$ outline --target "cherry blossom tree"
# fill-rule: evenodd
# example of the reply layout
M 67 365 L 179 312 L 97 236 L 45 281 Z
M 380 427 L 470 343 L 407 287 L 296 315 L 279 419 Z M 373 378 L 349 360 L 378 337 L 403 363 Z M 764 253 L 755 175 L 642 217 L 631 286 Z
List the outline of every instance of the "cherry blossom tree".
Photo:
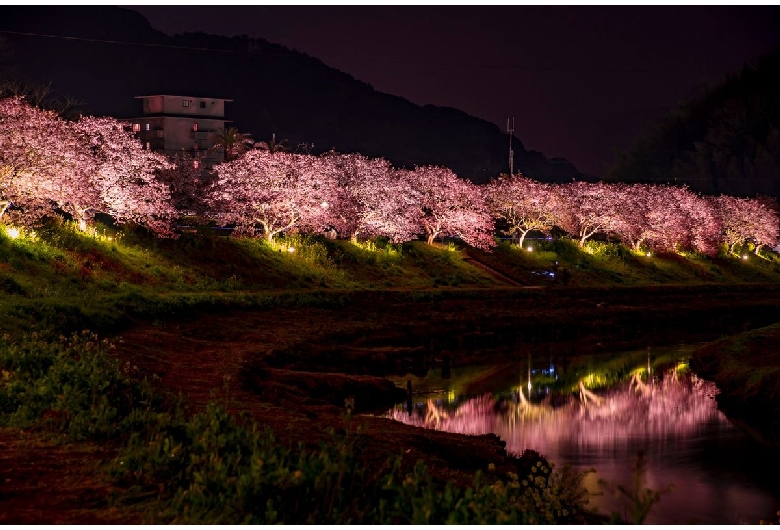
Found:
M 90 208 L 95 208 L 100 202 L 99 194 L 89 181 L 92 167 L 89 153 L 84 150 L 70 123 L 59 118 L 54 112 L 39 109 L 28 104 L 21 98 L 0 99 L 0 198 L 5 204 L 4 211 L 16 222 L 30 226 L 37 224 L 45 217 L 56 216 L 58 210 L 69 214 L 78 220 L 83 220 Z
M 253 234 L 256 224 L 261 227 L 265 238 L 270 241 L 279 233 L 290 230 L 322 230 L 329 217 L 329 202 L 335 194 L 336 183 L 332 176 L 319 174 L 316 157 L 279 152 L 272 153 L 264 150 L 254 150 L 246 153 L 238 159 L 215 166 L 217 177 L 206 191 L 205 201 L 216 220 L 222 224 L 235 224 L 240 231 Z
M 416 219 L 416 195 L 409 180 L 400 178 L 387 160 L 370 158 L 357 154 L 329 153 L 320 158 L 324 171 L 329 171 L 335 176 L 337 183 L 336 194 L 332 203 L 330 224 L 341 234 L 349 234 L 353 240 L 383 236 L 397 243 L 414 239 L 418 230 Z
M 589 238 L 598 232 L 607 233 L 618 227 L 617 213 L 620 207 L 618 200 L 619 196 L 614 185 L 602 183 L 573 182 L 566 184 L 560 185 L 555 188 L 556 199 L 551 203 L 555 205 L 556 218 L 561 228 L 578 240 L 578 244 L 581 248 Z
M 623 243 L 630 246 L 637 251 L 641 250 L 643 246 L 651 235 L 651 228 L 648 215 L 651 202 L 651 197 L 655 190 L 652 186 L 641 184 L 634 185 L 614 184 L 611 191 L 615 194 L 613 201 L 619 206 L 615 212 L 615 218 L 611 226 L 613 233 L 618 236 Z
M 141 143 L 129 132 L 125 131 L 123 123 L 111 118 L 83 117 L 76 122 L 65 121 L 52 112 L 38 109 L 17 98 L 0 100 L 0 198 L 13 206 L 8 211 L 22 224 L 33 225 L 45 217 L 66 214 L 83 226 L 97 212 L 109 213 L 120 223 L 131 221 L 149 227 L 159 235 L 171 235 L 170 221 L 177 213 L 170 205 L 167 187 L 157 180 L 157 172 L 167 166 L 166 158 L 142 149 Z
M 146 227 L 161 236 L 172 236 L 171 222 L 179 215 L 171 203 L 169 187 L 158 178 L 160 172 L 170 168 L 170 163 L 163 155 L 144 149 L 141 142 L 131 133 L 125 130 L 125 124 L 113 118 L 101 117 L 83 117 L 73 125 L 91 159 L 91 182 L 98 191 L 102 202 L 96 209 L 110 215 L 119 223 L 133 222 Z
M 205 206 L 203 202 L 203 195 L 213 177 L 213 172 L 203 167 L 202 160 L 184 153 L 180 153 L 173 157 L 168 168 L 161 170 L 158 174 L 158 178 L 169 188 L 171 196 L 171 204 L 182 216 L 201 217 L 205 215 Z
M 543 184 L 521 176 L 508 176 L 504 175 L 494 180 L 484 186 L 485 199 L 490 212 L 494 218 L 501 219 L 506 223 L 507 228 L 504 233 L 514 235 L 519 234 L 518 244 L 521 248 L 529 231 L 536 230 L 547 234 L 557 223 L 553 201 L 552 186 L 548 184 Z
M 439 236 L 454 236 L 475 247 L 486 249 L 496 246 L 493 237 L 494 225 L 480 188 L 474 184 L 458 177 L 448 168 L 427 166 L 418 168 L 412 171 L 398 170 L 398 179 L 409 182 L 412 190 L 416 193 L 418 226 L 424 230 L 429 246 Z
M 717 197 L 709 198 L 722 227 L 722 236 L 724 241 L 728 246 L 729 252 L 733 254 L 735 245 L 744 245 L 749 242 L 754 243 L 757 254 L 762 246 L 775 246 L 780 240 L 780 222 L 778 218 L 776 202 L 772 199 L 762 198 L 746 199 L 722 195 Z
M 677 230 L 684 240 L 683 248 L 685 248 L 711 256 L 717 255 L 722 230 L 720 223 L 710 202 L 685 187 L 668 187 L 669 193 L 666 199 L 669 208 L 676 208 L 682 211 L 682 215 L 685 219 L 679 226 L 672 228 Z

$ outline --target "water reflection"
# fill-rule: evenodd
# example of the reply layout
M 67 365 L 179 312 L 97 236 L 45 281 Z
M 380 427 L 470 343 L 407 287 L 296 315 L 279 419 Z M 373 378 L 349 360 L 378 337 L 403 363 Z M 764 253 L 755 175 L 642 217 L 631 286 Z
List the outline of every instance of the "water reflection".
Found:
M 770 519 L 780 506 L 780 497 L 775 480 L 765 472 L 777 465 L 717 410 L 714 399 L 717 391 L 714 385 L 695 376 L 682 364 L 660 369 L 651 367 L 649 360 L 633 370 L 623 370 L 620 376 L 596 371 L 561 381 L 551 364 L 550 369 L 533 372 L 537 377 L 532 381 L 531 363 L 515 372 L 519 381 L 507 392 L 490 392 L 477 396 L 456 398 L 453 391 L 416 401 L 412 412 L 402 405 L 388 412 L 388 416 L 401 422 L 426 428 L 469 434 L 495 433 L 505 441 L 509 452 L 521 453 L 526 449 L 535 449 L 557 463 L 567 462 L 579 467 L 594 467 L 598 471 L 587 483 L 591 491 L 599 490 L 597 479 L 629 486 L 633 480 L 631 469 L 634 455 L 641 450 L 648 461 L 647 486 L 659 490 L 673 483 L 675 491 L 663 498 L 645 522 L 659 524 L 682 523 L 757 523 L 761 518 Z M 606 494 L 593 500 L 604 513 L 620 509 L 619 503 Z

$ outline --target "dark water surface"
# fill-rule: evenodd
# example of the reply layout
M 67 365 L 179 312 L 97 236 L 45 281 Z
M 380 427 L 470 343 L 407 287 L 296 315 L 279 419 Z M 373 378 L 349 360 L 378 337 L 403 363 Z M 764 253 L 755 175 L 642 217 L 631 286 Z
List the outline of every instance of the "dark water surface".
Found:
M 469 434 L 495 433 L 507 443 L 507 450 L 518 454 L 529 448 L 537 451 L 559 466 L 568 463 L 579 469 L 595 468 L 584 482 L 589 491 L 602 493 L 589 501 L 603 513 L 619 512 L 630 519 L 632 512 L 599 481 L 633 488 L 636 475 L 634 470 L 639 453 L 646 466 L 642 486 L 660 490 L 673 485 L 673 490 L 664 494 L 644 522 L 654 524 L 756 524 L 762 519 L 776 522 L 780 506 L 780 448 L 763 447 L 716 409 L 716 386 L 695 376 L 685 363 L 691 346 L 585 357 L 558 362 L 554 359 L 525 359 L 499 367 L 452 367 L 451 376 L 443 379 L 441 370 L 433 370 L 425 377 L 398 377 L 396 383 L 403 387 L 410 378 L 415 391 L 411 413 L 404 404 L 389 411 L 388 416 L 402 422 L 432 429 Z

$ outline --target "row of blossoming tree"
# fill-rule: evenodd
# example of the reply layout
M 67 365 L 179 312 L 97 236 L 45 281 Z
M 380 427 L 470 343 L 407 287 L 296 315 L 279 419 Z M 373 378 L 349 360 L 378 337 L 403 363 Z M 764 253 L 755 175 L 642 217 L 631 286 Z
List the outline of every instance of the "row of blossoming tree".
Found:
M 69 122 L 50 112 L 33 107 L 19 98 L 0 100 L 0 217 L 29 227 L 50 216 L 67 216 L 86 226 L 98 212 L 110 215 L 119 223 L 133 222 L 145 226 L 161 236 L 175 235 L 174 224 L 184 211 L 194 211 L 223 225 L 235 225 L 237 233 L 272 239 L 282 232 L 336 233 L 345 238 L 364 239 L 382 236 L 399 243 L 425 236 L 429 244 L 443 236 L 457 237 L 474 246 L 487 249 L 495 245 L 496 220 L 504 232 L 513 234 L 521 246 L 528 232 L 562 230 L 582 244 L 598 233 L 614 237 L 636 249 L 689 250 L 713 255 L 722 243 L 730 248 L 750 242 L 758 249 L 780 243 L 780 227 L 775 201 L 766 198 L 702 197 L 683 187 L 572 182 L 556 185 L 539 183 L 521 176 L 505 176 L 478 186 L 441 167 L 422 167 L 411 170 L 392 168 L 388 161 L 355 154 L 328 153 L 320 156 L 251 150 L 236 159 L 215 166 L 212 179 L 205 179 L 184 157 L 173 161 L 145 149 L 120 120 L 88 117 Z

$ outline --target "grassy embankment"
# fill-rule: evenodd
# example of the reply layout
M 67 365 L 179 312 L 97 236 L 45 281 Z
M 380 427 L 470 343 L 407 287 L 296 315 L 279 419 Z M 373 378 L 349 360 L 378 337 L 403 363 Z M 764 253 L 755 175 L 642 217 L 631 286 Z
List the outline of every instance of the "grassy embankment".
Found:
M 486 466 L 471 487 L 443 484 L 441 469 L 435 475 L 398 455 L 383 466 L 367 465 L 360 457 L 367 439 L 357 432 L 348 410 L 323 445 L 282 443 L 248 417 L 238 418 L 213 403 L 204 409 L 190 410 L 110 353 L 108 344 L 87 333 L 68 339 L 56 338 L 86 328 L 105 334 L 127 328 L 133 321 L 159 322 L 175 319 L 192 310 L 217 311 L 228 308 L 334 307 L 348 294 L 364 290 L 461 291 L 470 296 L 488 296 L 496 290 L 517 289 L 464 259 L 464 252 L 454 247 L 428 247 L 421 243 L 359 247 L 347 242 L 294 237 L 276 244 L 191 234 L 176 241 L 162 241 L 121 233 L 86 236 L 63 226 L 13 238 L 0 229 L 0 312 L 2 318 L 0 408 L 4 439 L 17 443 L 30 443 L 19 432 L 50 433 L 106 447 L 99 470 L 114 477 L 95 487 L 99 500 L 89 512 L 59 517 L 36 512 L 19 515 L 25 503 L 16 503 L 9 517 L 7 503 L 0 508 L 0 519 L 33 522 L 135 521 L 258 522 L 573 522 L 587 520 L 578 475 L 562 470 L 551 472 L 549 464 L 533 455 L 526 459 L 504 458 L 498 466 Z M 570 286 L 647 285 L 759 282 L 777 282 L 780 266 L 775 258 L 761 259 L 639 256 L 612 245 L 593 243 L 583 252 L 567 241 L 540 242 L 531 253 L 502 244 L 492 256 L 470 251 L 470 255 L 524 285 L 549 285 L 549 280 L 532 272 L 550 269 L 555 260 L 570 271 Z M 51 502 L 53 498 L 34 498 L 37 504 Z
M 780 444 L 780 351 L 777 346 L 780 342 L 780 323 L 729 337 L 710 343 L 694 352 L 690 365 L 702 376 L 715 382 L 721 392 L 717 397 L 719 406 L 734 418 L 744 422 L 759 437 L 773 444 Z
M 325 304 L 345 293 L 366 290 L 480 290 L 513 286 L 473 263 L 471 257 L 524 286 L 548 286 L 555 283 L 540 272 L 553 270 L 554 262 L 569 274 L 569 286 L 721 285 L 777 282 L 780 278 L 780 259 L 770 252 L 762 258 L 746 252 L 748 259 L 725 255 L 712 259 L 695 255 L 674 254 L 646 256 L 609 243 L 590 242 L 583 250 L 568 240 L 534 241 L 532 253 L 503 242 L 492 254 L 454 246 L 429 247 L 420 241 L 401 245 L 355 245 L 348 242 L 294 236 L 276 243 L 188 233 L 179 240 L 158 240 L 134 234 L 100 229 L 100 234 L 84 235 L 64 226 L 12 237 L 0 226 L 0 311 L 4 316 L 0 332 L 35 330 L 77 331 L 86 328 L 100 332 L 116 330 L 127 324 L 130 314 L 161 319 L 195 306 L 230 305 L 266 307 L 277 304 Z

